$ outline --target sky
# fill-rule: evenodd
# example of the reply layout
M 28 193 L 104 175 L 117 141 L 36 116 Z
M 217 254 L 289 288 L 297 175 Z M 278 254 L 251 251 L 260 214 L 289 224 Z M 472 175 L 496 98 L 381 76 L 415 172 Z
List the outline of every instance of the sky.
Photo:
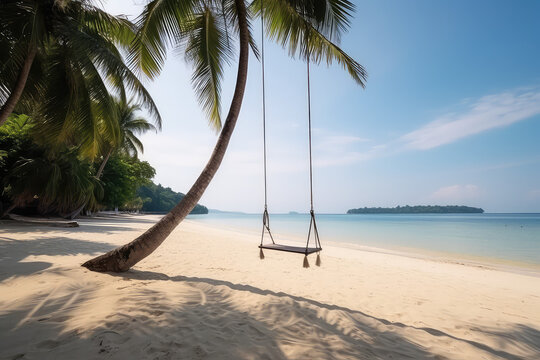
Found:
M 408 205 L 464 205 L 481 207 L 487 212 L 540 212 L 540 0 L 439 0 L 366 0 L 355 2 L 357 9 L 349 32 L 343 35 L 340 46 L 367 69 L 369 75 L 366 88 L 362 89 L 337 65 L 311 66 L 311 72 L 315 211 L 321 213 L 345 213 L 349 208 Z M 287 51 L 265 39 L 268 166 L 268 204 L 270 212 L 309 211 L 309 186 L 306 69 L 306 63 L 289 57 Z M 191 69 L 179 53 L 170 52 L 163 72 L 155 81 L 146 83 L 163 116 L 163 131 L 141 136 L 146 150 L 141 157 L 156 168 L 155 182 L 181 192 L 187 192 L 206 164 L 217 138 L 198 103 L 191 85 Z M 256 58 L 251 55 L 247 87 L 240 116 L 228 150 L 220 169 L 200 201 L 209 208 L 227 211 L 261 212 L 264 204 L 261 86 L 261 67 Z M 109 0 L 103 4 L 109 12 L 134 17 L 141 12 L 141 0 Z M 223 115 L 227 112 L 235 83 L 236 63 L 226 69 L 223 87 Z M 254 23 L 255 36 L 260 45 L 260 23 Z

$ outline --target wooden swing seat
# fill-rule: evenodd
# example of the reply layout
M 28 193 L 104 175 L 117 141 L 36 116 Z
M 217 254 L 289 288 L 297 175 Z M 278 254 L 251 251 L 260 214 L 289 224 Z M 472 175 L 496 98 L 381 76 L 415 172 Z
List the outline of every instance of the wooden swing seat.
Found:
M 310 247 L 306 248 L 305 246 L 293 246 L 277 244 L 262 244 L 264 245 L 259 245 L 259 248 L 264 249 L 281 251 L 294 253 L 298 253 L 307 255 L 318 252 L 322 250 L 322 248 L 318 247 Z

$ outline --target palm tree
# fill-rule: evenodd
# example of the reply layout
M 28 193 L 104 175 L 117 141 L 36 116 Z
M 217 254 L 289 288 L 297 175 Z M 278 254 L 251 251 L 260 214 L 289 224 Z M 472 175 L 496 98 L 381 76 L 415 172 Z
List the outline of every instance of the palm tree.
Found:
M 76 143 L 90 159 L 99 152 L 99 118 L 107 119 L 106 115 L 114 110 L 109 94 L 111 89 L 121 94 L 129 90 L 137 95 L 141 101 L 160 122 L 159 113 L 151 97 L 137 77 L 126 65 L 117 46 L 127 49 L 134 37 L 135 26 L 126 19 L 112 16 L 92 4 L 92 0 L 3 0 L 0 4 L 0 43 L 6 51 L 0 57 L 3 63 L 0 67 L 0 121 L 1 126 L 13 111 L 32 112 L 40 127 L 40 133 L 45 142 Z M 114 123 L 105 123 L 110 132 L 114 131 Z
M 236 85 L 229 110 L 213 152 L 206 166 L 184 198 L 156 224 L 130 243 L 88 261 L 82 265 L 93 271 L 126 271 L 155 250 L 195 206 L 220 166 L 234 129 L 241 107 L 247 78 L 249 46 L 254 47 L 249 22 L 255 16 L 263 16 L 266 23 L 266 33 L 270 38 L 287 47 L 291 56 L 297 55 L 318 63 L 324 59 L 328 63 L 335 61 L 341 64 L 362 87 L 367 76 L 363 67 L 339 48 L 333 41 L 338 41 L 342 32 L 347 29 L 354 5 L 346 0 L 268 0 L 264 2 L 256 0 L 247 7 L 244 0 L 203 1 L 199 0 L 178 1 L 170 0 L 153 0 L 145 7 L 138 24 L 140 28 L 130 61 L 139 65 L 146 74 L 154 78 L 159 72 L 164 62 L 168 44 L 183 49 L 187 60 L 194 66 L 193 85 L 203 107 L 207 112 L 211 123 L 216 129 L 221 126 L 220 107 L 220 84 L 223 74 L 223 65 L 231 58 L 233 41 L 232 34 L 238 34 L 239 52 Z
M 137 157 L 138 153 L 144 151 L 143 143 L 136 136 L 151 130 L 157 131 L 156 127 L 145 119 L 141 117 L 137 117 L 137 112 L 141 110 L 140 105 L 133 103 L 133 100 L 127 101 L 124 95 L 121 95 L 120 99 L 111 99 L 114 106 L 114 111 L 105 116 L 114 118 L 110 121 L 116 123 L 116 130 L 114 131 L 106 127 L 103 131 L 101 140 L 105 143 L 101 147 L 105 149 L 103 159 L 96 173 L 95 178 L 99 180 L 110 157 L 115 150 L 133 157 Z M 83 203 L 77 208 L 64 216 L 67 218 L 76 219 L 79 215 L 88 204 Z M 156 121 L 159 127 L 158 119 Z
M 114 105 L 116 110 L 115 115 L 117 119 L 119 131 L 118 136 L 112 142 L 108 144 L 105 155 L 96 174 L 96 178 L 100 179 L 102 173 L 105 166 L 113 151 L 117 150 L 130 156 L 137 157 L 138 153 L 144 153 L 144 146 L 137 136 L 145 133 L 151 130 L 157 131 L 157 128 L 142 117 L 138 117 L 137 114 L 141 109 L 140 105 L 136 104 L 131 100 L 127 101 L 125 97 L 120 97 L 122 98 L 113 100 Z

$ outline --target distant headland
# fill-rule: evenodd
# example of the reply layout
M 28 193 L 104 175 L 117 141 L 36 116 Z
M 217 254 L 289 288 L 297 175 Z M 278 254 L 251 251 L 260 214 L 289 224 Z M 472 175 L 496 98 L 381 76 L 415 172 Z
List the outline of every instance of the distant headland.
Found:
M 442 214 L 465 213 L 484 213 L 484 209 L 472 207 L 452 205 L 448 206 L 437 206 L 439 205 L 431 206 L 421 206 L 423 205 L 412 206 L 406 205 L 408 206 L 399 206 L 392 208 L 380 208 L 382 207 L 373 208 L 375 207 L 367 208 L 368 207 L 347 210 L 347 214 Z

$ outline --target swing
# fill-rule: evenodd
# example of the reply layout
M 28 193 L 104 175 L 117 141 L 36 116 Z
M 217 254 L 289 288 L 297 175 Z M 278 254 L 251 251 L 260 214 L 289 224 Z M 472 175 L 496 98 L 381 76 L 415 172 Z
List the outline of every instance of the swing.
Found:
M 309 146 L 310 193 L 310 222 L 306 246 L 294 246 L 275 243 L 270 227 L 270 222 L 267 203 L 267 166 L 266 143 L 265 95 L 264 48 L 264 30 L 263 7 L 263 3 L 261 0 L 261 53 L 262 75 L 262 98 L 263 136 L 264 180 L 264 194 L 265 198 L 264 209 L 262 219 L 263 224 L 262 228 L 261 241 L 259 246 L 260 252 L 259 251 L 260 259 L 264 259 L 263 249 L 295 253 L 304 254 L 304 260 L 303 267 L 308 269 L 309 265 L 307 256 L 317 252 L 316 266 L 321 266 L 320 253 L 322 249 L 320 242 L 316 221 L 313 203 L 313 182 L 312 159 L 311 119 L 310 92 L 310 73 L 309 48 L 306 44 L 307 52 L 307 87 L 308 109 L 308 124 Z M 265 233 L 268 233 L 271 243 L 264 243 Z M 313 237 L 314 246 L 310 246 L 310 241 Z

